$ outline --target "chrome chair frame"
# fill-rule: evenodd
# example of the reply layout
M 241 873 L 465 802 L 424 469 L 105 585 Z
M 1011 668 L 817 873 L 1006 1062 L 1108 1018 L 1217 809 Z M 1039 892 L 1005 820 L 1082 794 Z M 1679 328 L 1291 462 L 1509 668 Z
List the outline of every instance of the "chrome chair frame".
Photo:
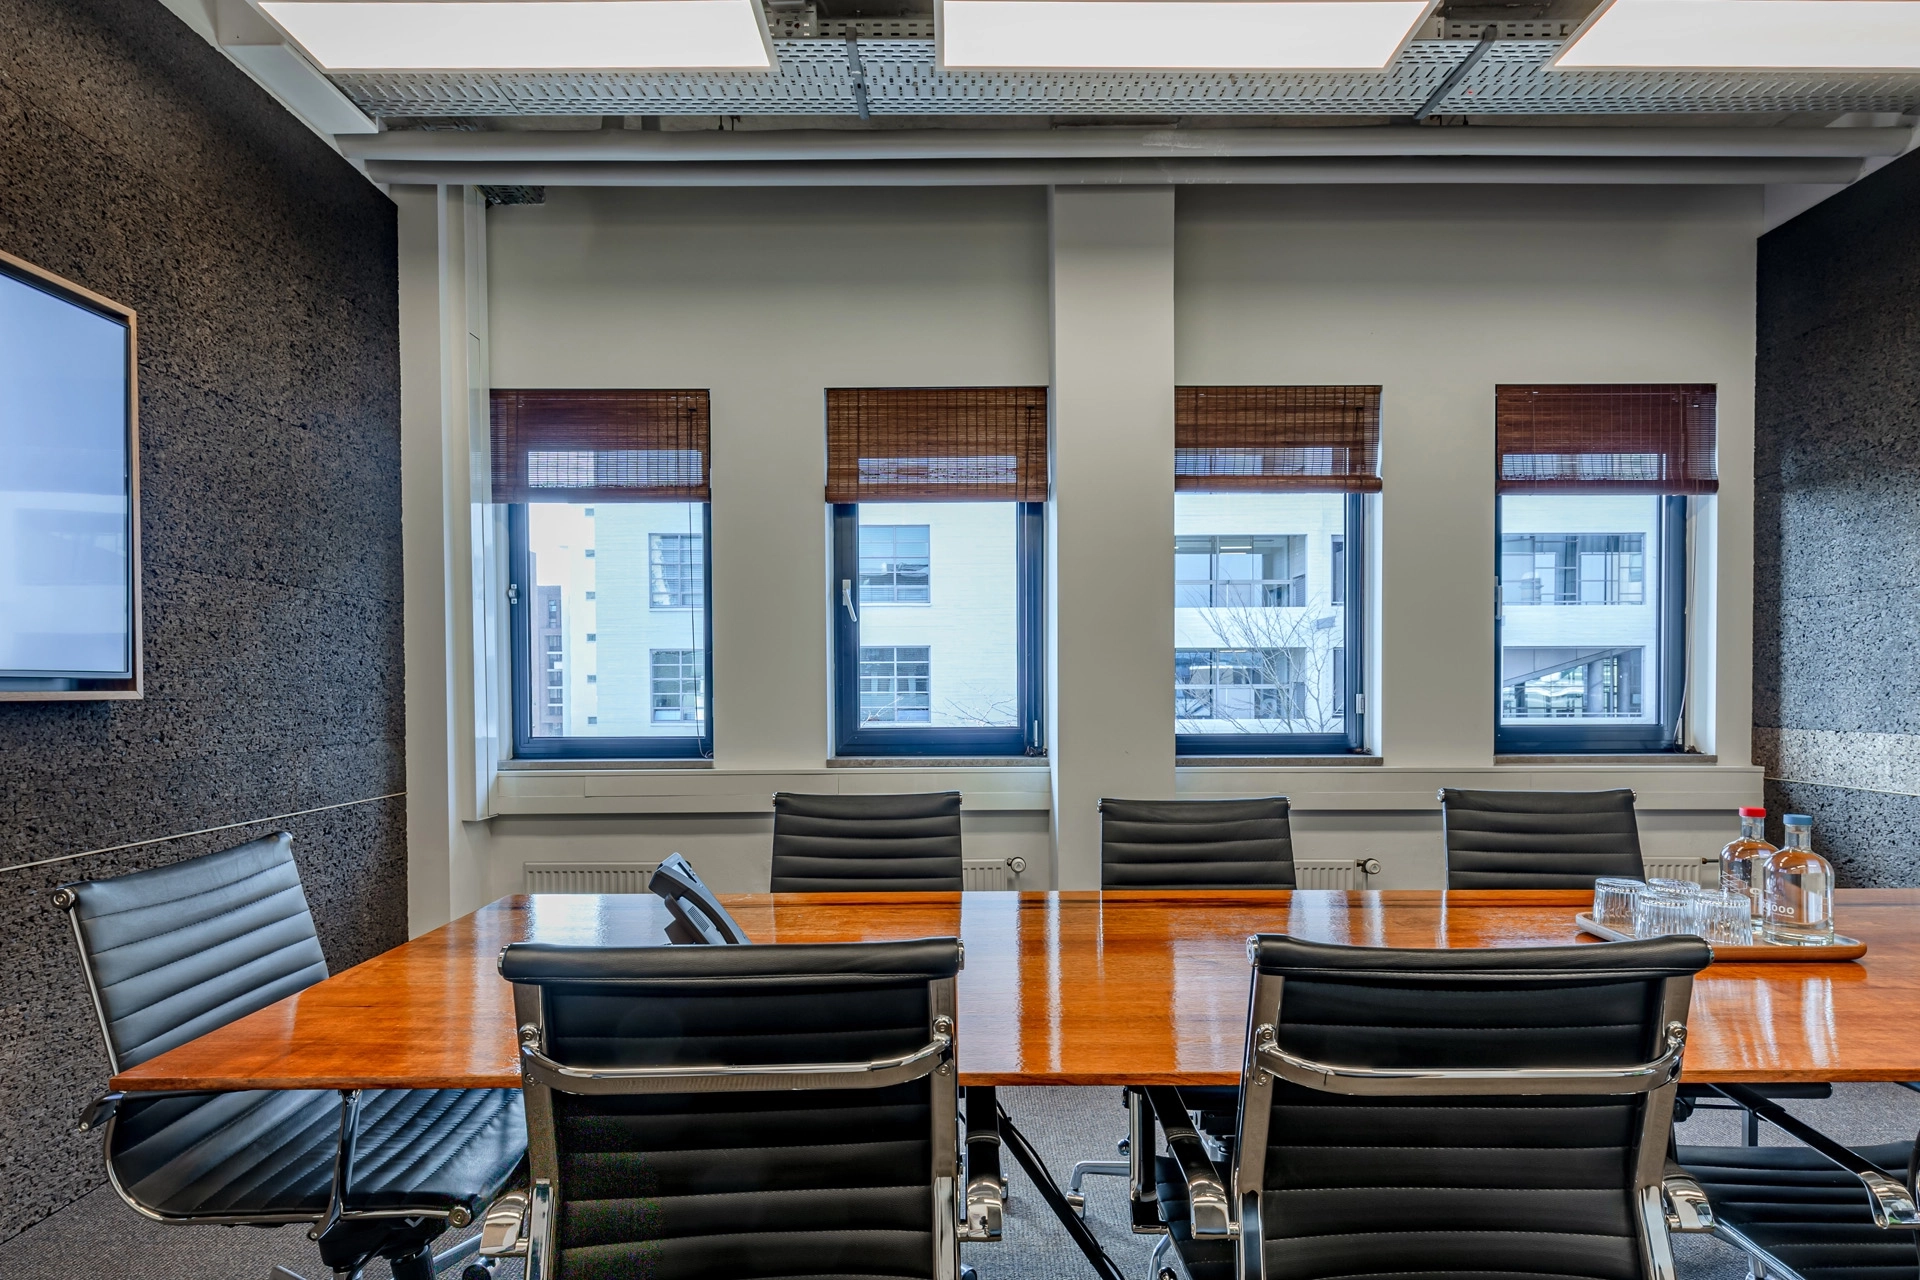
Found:
M 486 1213 L 478 1252 L 484 1258 L 524 1256 L 526 1280 L 556 1280 L 557 1263 L 552 1244 L 555 1208 L 560 1192 L 553 1094 L 604 1095 L 881 1088 L 929 1077 L 934 1117 L 958 1117 L 956 980 L 946 977 L 930 982 L 928 1040 L 921 1048 L 897 1057 L 863 1062 L 734 1066 L 729 1065 L 580 1069 L 564 1065 L 548 1057 L 545 989 L 534 983 L 514 983 L 514 1000 L 529 1139 L 530 1189 L 499 1198 Z M 990 1117 L 976 1118 L 969 1109 L 967 1144 L 972 1165 L 975 1144 L 991 1147 L 962 1187 L 958 1123 L 937 1121 L 932 1125 L 933 1280 L 962 1280 L 960 1242 L 999 1241 L 1002 1223 L 997 1130 Z M 975 1135 L 982 1123 L 991 1131 Z
M 1648 1280 L 1678 1280 L 1668 1233 L 1710 1233 L 1716 1226 L 1704 1189 L 1669 1156 L 1667 1139 L 1683 1059 L 1692 977 L 1663 978 L 1661 1021 L 1666 1028 L 1666 1049 L 1651 1061 L 1624 1068 L 1576 1069 L 1381 1069 L 1320 1063 L 1285 1052 L 1276 1043 L 1286 979 L 1255 970 L 1242 1079 L 1243 1096 L 1233 1169 L 1223 1171 L 1211 1160 L 1172 1088 L 1144 1090 L 1187 1188 L 1192 1237 L 1235 1242 L 1235 1280 L 1265 1280 L 1261 1214 L 1272 1084 L 1277 1078 L 1313 1090 L 1356 1096 L 1591 1095 L 1645 1095 L 1633 1191 L 1644 1273 Z M 1248 938 L 1249 960 L 1253 961 L 1258 939 Z

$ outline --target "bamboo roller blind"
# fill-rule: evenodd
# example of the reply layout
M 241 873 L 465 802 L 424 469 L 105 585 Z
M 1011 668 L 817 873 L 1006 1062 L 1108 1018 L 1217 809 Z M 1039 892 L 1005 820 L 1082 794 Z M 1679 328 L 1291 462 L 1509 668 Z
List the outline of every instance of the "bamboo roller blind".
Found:
M 1175 388 L 1175 488 L 1190 491 L 1378 491 L 1380 386 L 1206 386 Z
M 975 387 L 916 389 L 836 388 L 826 390 L 828 464 L 826 500 L 831 503 L 895 500 L 1044 502 L 1047 497 L 1047 387 Z
M 1717 491 L 1716 436 L 1716 388 L 1711 385 L 1657 384 L 1610 385 L 1503 385 L 1496 387 L 1497 487 L 1500 493 L 1710 494 Z
M 493 501 L 505 503 L 608 500 L 705 501 L 709 499 L 709 396 L 706 390 L 494 390 L 491 401 Z

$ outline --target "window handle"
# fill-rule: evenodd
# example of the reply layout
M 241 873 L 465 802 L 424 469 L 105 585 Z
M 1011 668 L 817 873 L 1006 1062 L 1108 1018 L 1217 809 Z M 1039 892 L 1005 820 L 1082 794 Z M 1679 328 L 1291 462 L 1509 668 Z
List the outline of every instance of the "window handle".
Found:
M 852 583 L 850 579 L 841 579 L 841 600 L 851 619 L 854 623 L 858 624 L 859 616 L 852 597 Z

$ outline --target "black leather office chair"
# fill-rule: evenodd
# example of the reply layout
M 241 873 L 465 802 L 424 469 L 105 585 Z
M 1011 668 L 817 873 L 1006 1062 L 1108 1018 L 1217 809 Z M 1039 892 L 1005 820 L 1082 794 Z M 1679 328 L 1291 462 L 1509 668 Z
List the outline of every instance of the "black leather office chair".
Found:
M 962 887 L 960 793 L 819 795 L 780 792 L 775 794 L 771 892 L 906 891 L 959 891 Z
M 1624 789 L 1589 792 L 1482 791 L 1447 788 L 1440 791 L 1449 889 L 1532 889 L 1591 888 L 1598 876 L 1642 877 L 1644 870 L 1634 811 L 1634 792 Z
M 1246 799 L 1145 801 L 1104 798 L 1100 801 L 1102 889 L 1200 890 L 1205 889 L 1292 889 L 1295 883 L 1288 799 L 1283 796 Z M 1146 1123 L 1144 1094 L 1129 1088 L 1124 1095 L 1129 1117 L 1128 1134 L 1117 1143 L 1124 1160 L 1087 1160 L 1074 1163 L 1065 1196 L 1076 1211 L 1085 1212 L 1084 1179 L 1090 1176 L 1127 1176 L 1133 1181 L 1132 1203 L 1137 1207 L 1151 1201 L 1151 1143 L 1143 1149 L 1136 1137 Z M 1237 1108 L 1237 1091 L 1231 1087 L 1182 1088 L 1181 1097 L 1196 1117 L 1200 1133 L 1218 1146 L 1231 1141 Z M 1134 1225 L 1142 1232 L 1158 1231 L 1159 1223 L 1150 1216 Z
M 525 1136 L 519 1092 L 497 1089 L 108 1094 L 90 1106 L 81 1128 L 103 1132 L 108 1179 L 122 1199 L 145 1217 L 172 1223 L 312 1224 L 322 1261 L 341 1277 L 354 1277 L 375 1256 L 389 1258 L 395 1280 L 431 1280 L 436 1266 L 429 1247 L 449 1226 L 462 1226 L 508 1186 L 524 1158 Z M 115 1074 L 310 986 L 329 975 L 285 832 L 228 850 L 112 879 L 63 885 L 54 899 L 69 914 L 112 1070 Z
M 999 1224 L 965 1219 L 956 1125 L 955 977 L 962 960 L 957 939 L 867 944 L 594 948 L 515 943 L 502 953 L 499 970 L 514 986 L 531 1141 L 531 1192 L 503 1200 L 489 1216 L 487 1253 L 524 1253 L 529 1280 L 646 1276 L 675 1280 L 753 1280 L 758 1277 L 908 1277 L 957 1280 L 960 1240 L 997 1238 Z
M 1147 1090 L 1172 1152 L 1158 1161 L 1157 1198 L 1174 1248 L 1193 1280 L 1293 1280 L 1414 1274 L 1434 1280 L 1505 1275 L 1674 1280 L 1669 1228 L 1704 1232 L 1712 1225 L 1703 1192 L 1666 1154 L 1693 975 L 1711 961 L 1706 943 L 1690 938 L 1537 949 L 1429 950 L 1340 947 L 1263 935 L 1249 942 L 1254 971 L 1236 1160 L 1226 1168 L 1209 1159 L 1171 1089 Z
M 1103 889 L 1291 889 L 1295 883 L 1288 800 L 1283 796 L 1251 799 L 1161 801 L 1100 800 Z
M 1916 1142 L 1899 1142 L 1848 1149 L 1772 1103 L 1771 1092 L 1727 1086 L 1730 1098 L 1789 1134 L 1802 1146 L 1677 1147 L 1678 1160 L 1704 1188 L 1714 1211 L 1715 1234 L 1746 1252 L 1752 1277 L 1813 1280 L 1916 1280 L 1920 1275 L 1920 1210 L 1916 1210 Z
M 668 931 L 670 940 L 679 943 L 700 943 L 720 945 L 749 945 L 752 941 L 704 883 L 684 857 L 676 853 L 663 860 L 649 879 L 649 890 L 663 899 L 674 920 Z

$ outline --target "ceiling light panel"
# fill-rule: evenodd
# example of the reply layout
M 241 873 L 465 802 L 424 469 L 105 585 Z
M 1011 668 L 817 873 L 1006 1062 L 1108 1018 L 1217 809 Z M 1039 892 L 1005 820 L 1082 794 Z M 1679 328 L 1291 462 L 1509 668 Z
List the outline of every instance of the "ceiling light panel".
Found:
M 1735 69 L 1886 70 L 1920 69 L 1920 3 L 1915 0 L 1615 0 L 1597 12 L 1555 60 L 1554 66 L 1566 69 L 1680 68 L 1710 70 Z
M 958 69 L 1262 71 L 1292 69 L 1380 70 L 1390 65 L 1438 0 L 938 0 L 936 9 L 941 66 Z
M 258 7 L 323 68 L 330 71 L 595 70 L 768 70 L 774 65 L 772 48 L 758 0 L 259 0 Z

